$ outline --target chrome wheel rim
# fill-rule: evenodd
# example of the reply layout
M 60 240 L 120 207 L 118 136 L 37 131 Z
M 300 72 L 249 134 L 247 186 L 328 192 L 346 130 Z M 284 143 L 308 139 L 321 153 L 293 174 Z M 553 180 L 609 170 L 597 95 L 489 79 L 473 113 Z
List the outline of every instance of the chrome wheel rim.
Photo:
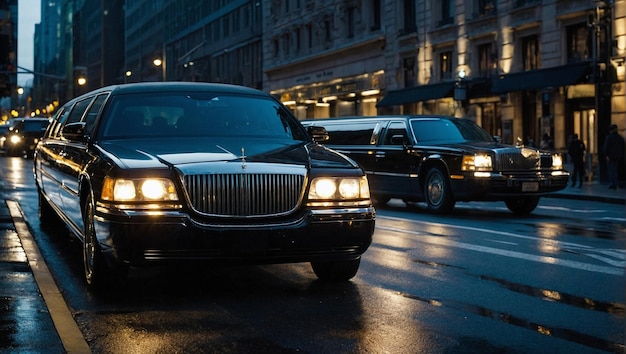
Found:
M 443 196 L 443 180 L 439 174 L 434 174 L 429 178 L 427 186 L 428 196 L 429 201 L 434 205 L 438 205 L 442 202 Z

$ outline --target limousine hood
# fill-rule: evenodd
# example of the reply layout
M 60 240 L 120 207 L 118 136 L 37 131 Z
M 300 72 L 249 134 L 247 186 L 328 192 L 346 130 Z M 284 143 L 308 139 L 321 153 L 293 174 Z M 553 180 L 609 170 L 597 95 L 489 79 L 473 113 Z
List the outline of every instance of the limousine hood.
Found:
M 195 138 L 193 139 L 158 139 L 114 140 L 102 142 L 98 144 L 105 154 L 114 159 L 124 168 L 154 168 L 176 166 L 194 163 L 241 160 L 243 156 L 247 162 L 255 162 L 293 164 L 312 167 L 353 168 L 357 165 L 338 153 L 309 142 L 295 142 L 291 140 L 266 140 L 261 141 L 253 139 L 240 140 L 234 139 L 219 139 Z

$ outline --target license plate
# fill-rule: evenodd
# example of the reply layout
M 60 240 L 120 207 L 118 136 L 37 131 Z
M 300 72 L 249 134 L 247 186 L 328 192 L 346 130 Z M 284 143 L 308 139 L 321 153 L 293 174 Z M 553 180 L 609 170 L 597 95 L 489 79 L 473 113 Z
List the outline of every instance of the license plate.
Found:
M 539 189 L 539 183 L 537 182 L 522 182 L 522 192 L 537 192 Z

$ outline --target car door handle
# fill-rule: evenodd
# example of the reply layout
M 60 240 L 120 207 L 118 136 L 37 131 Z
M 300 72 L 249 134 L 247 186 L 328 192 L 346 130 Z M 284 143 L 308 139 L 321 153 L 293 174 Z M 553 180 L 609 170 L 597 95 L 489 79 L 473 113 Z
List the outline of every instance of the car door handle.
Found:
M 375 158 L 384 158 L 385 156 L 385 152 L 383 151 L 378 151 L 376 152 L 375 153 Z

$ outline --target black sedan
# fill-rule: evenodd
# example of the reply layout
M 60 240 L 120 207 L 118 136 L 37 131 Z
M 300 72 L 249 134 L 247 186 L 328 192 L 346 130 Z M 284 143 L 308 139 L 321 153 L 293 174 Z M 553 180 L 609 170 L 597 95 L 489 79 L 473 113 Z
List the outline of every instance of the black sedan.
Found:
M 393 198 L 399 198 L 407 202 L 425 202 L 432 212 L 444 214 L 450 212 L 458 201 L 504 201 L 509 209 L 515 214 L 528 214 L 536 208 L 541 196 L 563 189 L 567 186 L 569 173 L 564 170 L 561 156 L 557 153 L 524 146 L 513 146 L 502 144 L 471 120 L 438 115 L 389 115 L 370 117 L 347 117 L 302 121 L 305 126 L 325 131 L 327 135 L 321 135 L 325 144 L 351 157 L 363 167 L 368 175 L 371 187 L 372 199 L 382 204 Z
M 41 221 L 44 226 L 59 217 L 83 243 L 85 276 L 88 284 L 97 286 L 125 274 L 129 267 L 169 262 L 207 261 L 252 264 L 296 262 L 310 262 L 316 275 L 325 280 L 348 280 L 357 273 L 361 256 L 370 245 L 375 223 L 375 211 L 370 201 L 368 182 L 363 170 L 354 162 L 331 150 L 315 143 L 297 119 L 274 98 L 260 91 L 238 86 L 202 83 L 144 83 L 106 87 L 73 99 L 60 109 L 36 150 L 34 161 L 34 172 L 39 195 Z
M 36 145 L 45 132 L 50 122 L 50 118 L 16 118 L 11 120 L 8 130 L 0 136 L 0 149 L 8 156 L 25 156 L 32 157 Z

